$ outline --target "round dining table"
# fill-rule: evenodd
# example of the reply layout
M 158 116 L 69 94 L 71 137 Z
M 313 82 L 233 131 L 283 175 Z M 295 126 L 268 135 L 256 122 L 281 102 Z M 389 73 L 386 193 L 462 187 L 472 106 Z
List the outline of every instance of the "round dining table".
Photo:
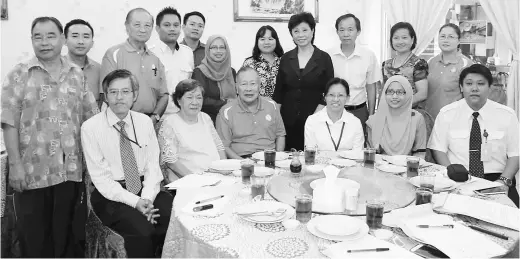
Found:
M 293 228 L 287 228 L 281 223 L 254 223 L 244 220 L 234 213 L 237 207 L 252 203 L 249 187 L 243 184 L 240 177 L 230 174 L 207 173 L 203 173 L 221 178 L 223 183 L 215 186 L 178 189 L 173 204 L 170 222 L 163 248 L 162 257 L 167 258 L 274 258 L 323 258 L 327 257 L 321 252 L 336 242 L 317 237 L 308 231 L 305 223 Z M 394 175 L 371 168 L 367 169 L 358 161 L 357 165 L 343 168 L 338 176 L 362 181 L 358 174 L 371 174 L 367 177 L 374 180 L 361 185 L 359 203 L 364 205 L 364 197 L 368 199 L 375 192 L 391 201 L 391 206 L 386 206 L 385 212 L 394 209 L 410 206 L 415 206 L 415 187 L 406 180 L 406 175 Z M 294 207 L 294 199 L 290 199 L 297 194 L 309 192 L 309 181 L 324 177 L 323 172 L 317 173 L 304 172 L 303 177 L 294 178 L 287 169 L 277 168 L 267 187 L 264 200 L 274 200 L 286 203 Z M 185 207 L 193 198 L 202 193 L 218 193 L 225 190 L 229 200 L 219 212 L 209 215 L 195 215 L 191 213 L 186 213 Z M 510 252 L 518 248 L 519 235 L 517 231 L 496 225 L 470 217 L 461 215 L 451 215 L 459 220 L 489 229 L 510 237 L 506 240 L 490 236 L 489 238 Z M 406 236 L 400 228 L 383 226 L 392 232 L 393 236 L 386 240 L 408 250 L 420 243 Z M 320 152 L 316 163 L 329 164 L 331 159 L 341 158 L 334 152 Z M 426 172 L 445 173 L 446 167 L 429 163 L 419 169 L 419 173 Z M 516 206 L 506 195 L 493 195 L 487 199 L 509 206 Z M 408 193 L 404 199 L 400 199 L 401 195 L 393 195 L 391 190 L 396 188 L 387 185 L 388 179 L 400 186 L 401 194 Z M 360 210 L 350 215 L 365 221 L 364 206 L 359 206 Z M 322 213 L 312 213 L 312 217 L 321 217 Z M 395 177 L 403 177 L 401 181 Z M 363 185 L 370 186 L 364 189 Z

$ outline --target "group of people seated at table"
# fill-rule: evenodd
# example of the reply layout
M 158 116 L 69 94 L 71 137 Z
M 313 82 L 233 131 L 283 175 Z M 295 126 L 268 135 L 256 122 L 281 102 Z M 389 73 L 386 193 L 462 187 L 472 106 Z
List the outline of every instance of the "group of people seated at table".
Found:
M 164 45 L 151 49 L 146 46 L 154 24 L 154 17 L 143 8 L 130 10 L 125 19 L 128 38 L 125 42 L 108 49 L 100 66 L 86 56 L 94 35 L 92 27 L 83 20 L 72 20 L 65 28 L 65 36 L 60 22 L 51 16 L 34 19 L 31 29 L 35 59 L 15 66 L 2 85 L 2 122 L 10 166 L 9 184 L 19 192 L 19 218 L 21 243 L 24 256 L 72 257 L 70 223 L 76 202 L 78 185 L 83 179 L 82 156 L 95 188 L 91 198 L 93 210 L 104 224 L 123 236 L 128 257 L 153 257 L 164 238 L 169 223 L 173 196 L 160 190 L 162 182 L 170 182 L 192 173 L 205 172 L 213 161 L 224 159 L 242 159 L 269 148 L 280 151 L 317 146 L 320 151 L 360 150 L 365 147 L 375 148 L 380 154 L 424 156 L 428 147 L 435 161 L 441 165 L 462 164 L 472 175 L 501 183 L 518 207 L 514 176 L 519 168 L 519 122 L 513 110 L 488 99 L 493 80 L 491 72 L 483 65 L 473 64 L 457 50 L 461 30 L 454 24 L 443 25 L 439 31 L 442 53 L 428 63 L 412 53 L 418 38 L 410 23 L 399 22 L 391 28 L 390 43 L 396 55 L 379 66 L 373 52 L 355 43 L 362 30 L 359 19 L 351 14 L 341 15 L 334 24 L 341 44 L 326 52 L 314 45 L 316 22 L 310 13 L 295 14 L 289 19 L 288 28 L 296 47 L 284 54 L 276 31 L 270 26 L 262 26 L 257 32 L 252 54 L 237 72 L 231 67 L 231 49 L 224 35 L 211 35 L 205 45 L 200 40 L 207 19 L 199 12 L 186 13 L 183 20 L 184 39 L 180 45 L 181 14 L 169 6 L 156 15 L 156 30 Z M 69 48 L 69 58 L 60 55 L 64 42 Z M 88 75 L 96 71 L 101 87 Z

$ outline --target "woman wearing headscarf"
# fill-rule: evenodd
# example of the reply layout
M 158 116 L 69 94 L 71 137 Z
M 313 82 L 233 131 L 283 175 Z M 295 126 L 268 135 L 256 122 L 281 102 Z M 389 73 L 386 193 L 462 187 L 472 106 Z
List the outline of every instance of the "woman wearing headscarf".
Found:
M 231 66 L 231 60 L 229 46 L 224 36 L 219 35 L 214 35 L 209 38 L 205 47 L 205 56 L 198 67 L 195 68 L 193 73 L 192 78 L 202 84 L 205 93 L 203 102 L 202 111 L 208 114 L 214 123 L 217 115 L 221 107 L 226 104 L 229 99 L 236 99 L 236 91 L 235 84 L 236 72 Z
M 389 78 L 385 83 L 377 112 L 369 118 L 367 122 L 368 144 L 370 147 L 375 148 L 382 154 L 393 155 L 412 155 L 424 157 L 427 141 L 425 120 L 422 114 L 412 109 L 413 99 L 413 90 L 409 81 L 404 77 L 400 75 L 396 75 Z

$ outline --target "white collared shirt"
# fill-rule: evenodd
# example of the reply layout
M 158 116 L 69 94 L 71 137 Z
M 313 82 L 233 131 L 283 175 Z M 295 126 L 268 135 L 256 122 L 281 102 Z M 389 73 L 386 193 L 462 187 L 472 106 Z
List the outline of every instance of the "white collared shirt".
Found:
M 179 49 L 173 52 L 164 42 L 160 42 L 158 46 L 155 46 L 150 49 L 161 61 L 165 67 L 165 71 L 168 91 L 169 93 L 169 102 L 165 114 L 171 114 L 179 111 L 178 107 L 174 105 L 171 95 L 175 92 L 175 88 L 180 81 L 191 78 L 192 73 L 194 69 L 194 59 L 192 50 L 187 46 L 178 43 Z
M 120 133 L 113 127 L 120 128 L 117 124 L 120 120 L 109 107 L 105 112 L 99 113 L 82 124 L 81 131 L 81 138 L 83 150 L 87 167 L 93 183 L 98 191 L 106 198 L 113 201 L 120 202 L 135 207 L 139 199 L 139 197 L 123 188 L 117 181 L 125 179 L 121 158 L 120 149 Z M 131 142 L 140 176 L 144 176 L 143 187 L 141 194 L 142 198 L 151 200 L 153 202 L 160 189 L 159 183 L 163 180 L 163 176 L 159 166 L 159 148 L 154 128 L 151 119 L 147 116 L 141 113 L 130 111 L 128 115 L 122 120 L 125 121 L 125 128 L 128 138 L 137 142 L 141 147 Z
M 506 106 L 497 103 L 488 99 L 483 107 L 478 111 L 479 115 L 477 119 L 480 125 L 481 135 L 485 129 L 488 133 L 487 141 L 491 146 L 492 153 L 490 161 L 484 161 L 484 169 L 485 173 L 502 173 L 509 157 L 519 156 L 519 122 L 513 110 Z M 436 119 L 435 124 L 430 137 L 428 148 L 446 153 L 449 159 L 452 164 L 462 164 L 469 170 L 469 141 L 473 118 L 473 111 L 468 105 L 465 99 L 461 99 L 442 108 Z M 485 142 L 485 137 L 482 137 L 482 141 Z
M 346 57 L 342 51 L 340 45 L 327 51 L 331 57 L 334 68 L 334 76 L 346 80 L 349 85 L 350 96 L 345 105 L 359 105 L 367 101 L 366 85 L 375 83 L 383 79 L 380 66 L 377 61 L 375 54 L 370 50 L 358 44 L 356 44 L 354 51 L 349 57 Z
M 344 110 L 340 119 L 334 123 L 332 122 L 327 113 L 327 108 L 325 107 L 313 115 L 309 116 L 305 124 L 305 146 L 313 146 L 317 145 L 319 151 L 335 151 L 334 145 L 331 139 L 331 135 L 337 146 L 342 132 L 343 121 L 345 125 L 339 146 L 338 151 L 343 150 L 362 150 L 364 143 L 364 134 L 360 120 L 352 114 Z M 327 123 L 330 129 L 330 135 L 327 126 Z

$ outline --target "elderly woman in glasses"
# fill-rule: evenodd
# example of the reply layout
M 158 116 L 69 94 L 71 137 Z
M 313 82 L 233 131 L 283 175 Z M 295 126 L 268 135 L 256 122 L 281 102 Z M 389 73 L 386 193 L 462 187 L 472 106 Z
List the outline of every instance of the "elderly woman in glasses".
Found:
M 170 182 L 193 172 L 201 172 L 207 169 L 214 160 L 226 159 L 225 149 L 210 117 L 205 113 L 201 111 L 204 95 L 204 88 L 198 81 L 191 79 L 185 79 L 178 84 L 172 97 L 176 106 L 180 108 L 179 112 L 166 116 L 159 130 L 158 139 L 161 152 L 160 162 L 165 176 L 166 182 Z
M 376 148 L 381 154 L 394 155 L 410 155 L 419 156 L 424 158 L 427 140 L 425 119 L 422 114 L 412 109 L 413 101 L 413 90 L 409 81 L 404 77 L 400 75 L 396 75 L 389 78 L 386 82 L 382 91 L 383 97 L 381 97 L 379 106 L 377 112 L 368 119 L 367 123 L 368 143 L 369 147 Z

